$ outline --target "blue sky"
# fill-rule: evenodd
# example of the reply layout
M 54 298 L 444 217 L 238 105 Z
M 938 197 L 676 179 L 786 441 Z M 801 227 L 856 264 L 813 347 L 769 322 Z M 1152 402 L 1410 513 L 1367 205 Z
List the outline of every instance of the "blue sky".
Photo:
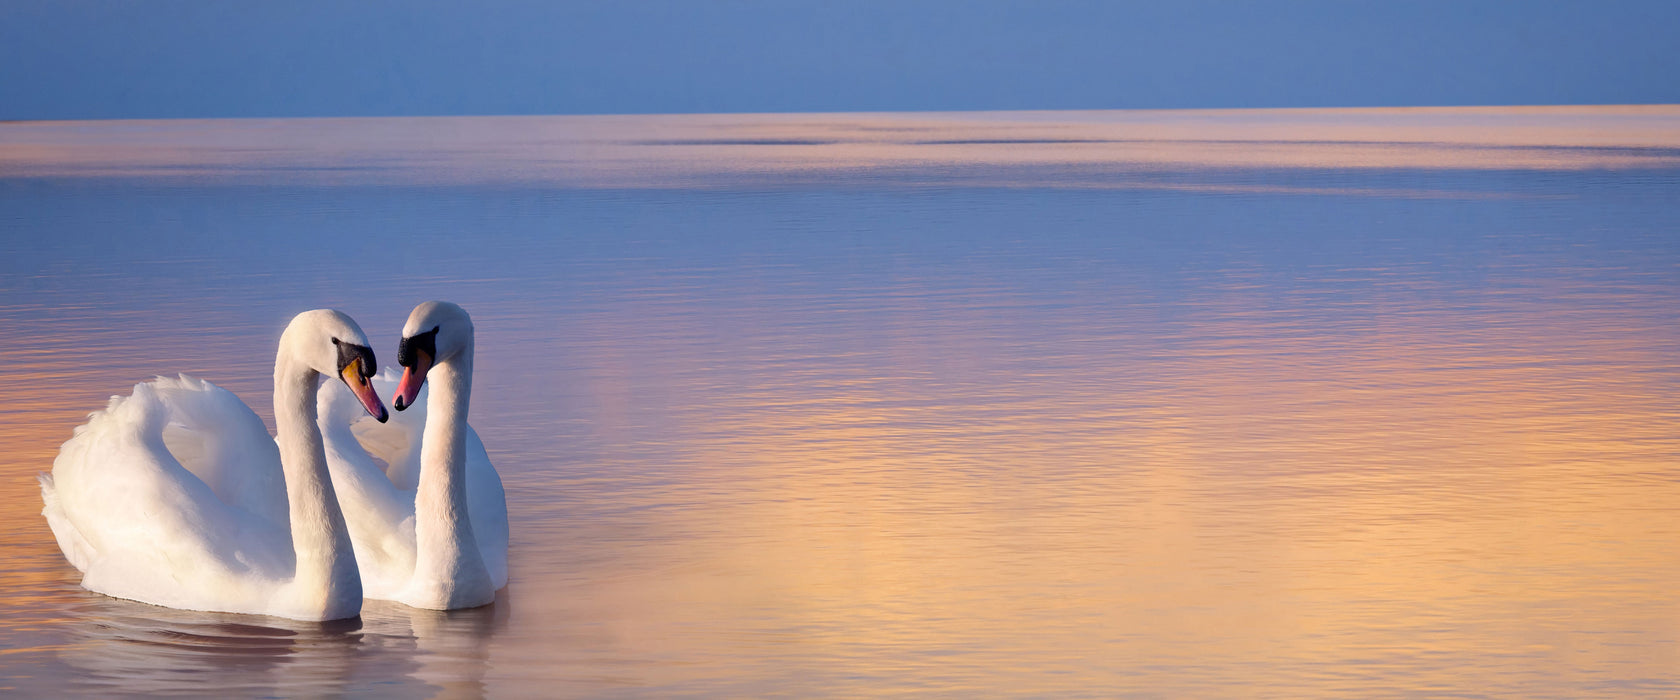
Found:
M 0 119 L 145 118 L 370 115 L 962 110 L 1637 103 L 1680 103 L 1680 2 L 1661 0 L 1581 2 L 1280 0 L 1174 2 L 777 0 L 542 2 L 119 0 L 6 0 L 0 3 Z

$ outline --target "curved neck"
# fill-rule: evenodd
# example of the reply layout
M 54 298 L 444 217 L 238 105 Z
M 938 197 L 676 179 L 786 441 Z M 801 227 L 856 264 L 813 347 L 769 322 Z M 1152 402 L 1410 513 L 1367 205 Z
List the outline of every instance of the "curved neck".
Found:
M 454 607 L 480 604 L 490 581 L 468 517 L 466 487 L 466 428 L 471 389 L 473 353 L 471 340 L 461 352 L 434 366 L 426 375 L 430 389 L 421 453 L 421 465 L 416 494 L 416 560 L 413 584 L 441 603 Z
M 282 353 L 276 362 L 274 399 L 276 431 L 286 485 L 295 562 L 293 589 L 299 595 L 325 595 L 321 602 L 331 611 L 350 605 L 349 616 L 359 610 L 362 594 L 360 580 L 348 531 L 329 475 L 321 432 L 317 424 L 317 396 L 321 374 Z

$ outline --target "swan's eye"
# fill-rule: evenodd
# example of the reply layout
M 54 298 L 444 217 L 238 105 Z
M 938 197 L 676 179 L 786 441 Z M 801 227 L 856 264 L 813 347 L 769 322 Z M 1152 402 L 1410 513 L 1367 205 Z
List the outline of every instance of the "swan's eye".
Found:
M 353 365 L 357 366 L 356 377 L 361 378 L 371 377 L 377 372 L 376 363 L 372 350 L 366 346 L 343 342 L 333 338 L 338 351 L 337 363 L 340 374 L 348 377 L 346 370 Z

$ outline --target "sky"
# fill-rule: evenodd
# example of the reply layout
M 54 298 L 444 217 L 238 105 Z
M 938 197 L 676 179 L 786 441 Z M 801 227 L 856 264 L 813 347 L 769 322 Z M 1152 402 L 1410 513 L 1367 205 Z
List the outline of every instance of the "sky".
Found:
M 1665 0 L 1562 2 L 1487 0 L 1363 2 L 1357 0 L 1110 2 L 1063 0 L 786 0 L 489 2 L 261 0 L 0 0 L 0 120 L 488 114 L 571 114 L 1193 108 L 1680 103 L 1680 2 Z

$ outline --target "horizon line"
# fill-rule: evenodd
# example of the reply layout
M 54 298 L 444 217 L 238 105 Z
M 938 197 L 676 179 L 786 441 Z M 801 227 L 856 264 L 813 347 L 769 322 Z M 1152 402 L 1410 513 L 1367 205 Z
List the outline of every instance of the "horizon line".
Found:
M 1138 108 L 998 109 L 801 111 L 638 112 L 534 112 L 402 114 L 357 114 L 323 115 L 124 117 L 42 119 L 0 119 L 0 126 L 26 124 L 119 122 L 154 122 L 397 119 L 564 117 L 759 116 L 816 115 L 1007 114 L 1094 113 L 1126 112 L 1135 113 L 1332 112 L 1528 110 L 1555 110 L 1577 108 L 1680 108 L 1680 102 L 1635 103 L 1563 103 L 1349 106 Z

